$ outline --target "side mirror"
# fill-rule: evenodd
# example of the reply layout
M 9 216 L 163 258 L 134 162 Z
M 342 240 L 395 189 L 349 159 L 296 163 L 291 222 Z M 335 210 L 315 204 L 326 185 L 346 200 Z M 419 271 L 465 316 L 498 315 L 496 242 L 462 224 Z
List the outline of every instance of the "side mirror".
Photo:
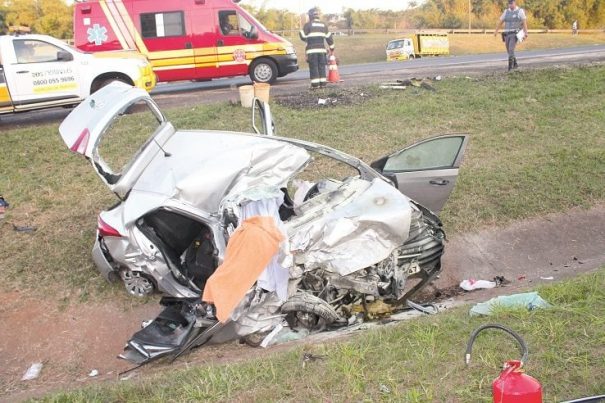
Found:
M 257 26 L 252 25 L 252 27 L 249 33 L 249 38 L 254 40 L 258 39 L 258 31 L 256 27 Z
M 60 61 L 72 61 L 73 59 L 73 54 L 69 53 L 71 52 L 63 51 L 63 50 L 57 52 L 57 60 Z
M 253 101 L 252 112 L 252 127 L 256 134 L 263 134 L 269 136 L 275 136 L 275 127 L 269 105 L 260 99 L 255 97 Z M 257 111 L 261 121 L 262 127 L 262 131 L 256 127 L 256 119 Z

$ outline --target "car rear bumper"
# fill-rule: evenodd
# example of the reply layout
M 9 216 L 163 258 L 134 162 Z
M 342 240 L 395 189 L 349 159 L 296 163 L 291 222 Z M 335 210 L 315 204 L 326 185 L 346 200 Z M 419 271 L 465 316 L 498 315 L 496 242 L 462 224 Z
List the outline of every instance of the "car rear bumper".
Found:
M 286 55 L 281 55 L 273 56 L 276 62 L 278 67 L 278 74 L 280 78 L 290 73 L 297 71 L 299 68 L 296 54 L 290 54 Z
M 101 245 L 102 240 L 100 238 L 97 233 L 96 239 L 92 251 L 92 255 L 93 261 L 98 270 L 103 276 L 106 279 L 111 282 L 116 281 L 117 277 L 113 267 L 109 262 Z

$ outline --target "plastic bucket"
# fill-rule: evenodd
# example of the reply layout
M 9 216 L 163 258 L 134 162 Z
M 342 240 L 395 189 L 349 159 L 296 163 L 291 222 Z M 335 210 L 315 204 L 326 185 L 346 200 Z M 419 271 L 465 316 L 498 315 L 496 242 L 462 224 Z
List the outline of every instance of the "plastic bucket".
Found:
M 255 91 L 254 92 L 254 87 L 251 85 L 244 85 L 239 87 L 239 91 L 241 104 L 243 107 L 250 108 L 252 107 L 253 100 Z
M 270 102 L 269 101 L 270 95 L 270 84 L 264 83 L 254 83 L 254 95 L 261 100 L 266 103 Z

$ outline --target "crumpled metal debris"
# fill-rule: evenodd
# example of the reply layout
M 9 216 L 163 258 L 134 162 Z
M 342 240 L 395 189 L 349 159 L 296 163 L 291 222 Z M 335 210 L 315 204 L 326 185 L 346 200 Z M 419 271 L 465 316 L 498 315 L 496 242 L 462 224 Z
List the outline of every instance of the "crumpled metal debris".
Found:
M 422 88 L 431 91 L 437 91 L 432 84 L 432 80 L 428 78 L 420 79 L 414 78 L 410 78 L 412 79 L 397 80 L 394 82 L 385 82 L 380 84 L 378 88 L 385 89 L 390 89 L 403 90 L 410 86 L 418 88 Z M 440 77 L 435 79 L 438 81 L 442 80 L 440 76 L 437 76 Z
M 14 224 L 13 225 L 13 230 L 17 232 L 30 233 L 32 233 L 36 231 L 37 229 L 37 227 L 33 226 L 18 226 Z

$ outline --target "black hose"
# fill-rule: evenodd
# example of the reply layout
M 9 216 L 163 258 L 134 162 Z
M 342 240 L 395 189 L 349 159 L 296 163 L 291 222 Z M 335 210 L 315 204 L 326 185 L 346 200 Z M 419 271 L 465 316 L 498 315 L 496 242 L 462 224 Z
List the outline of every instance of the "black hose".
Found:
M 467 344 L 465 356 L 465 361 L 467 365 L 470 363 L 471 352 L 472 350 L 472 346 L 476 338 L 481 331 L 492 328 L 502 330 L 509 334 L 517 340 L 521 347 L 523 354 L 521 360 L 521 366 L 527 361 L 528 357 L 528 350 L 527 346 L 525 342 L 521 336 L 514 331 L 502 325 L 496 324 L 485 324 L 473 331 Z

